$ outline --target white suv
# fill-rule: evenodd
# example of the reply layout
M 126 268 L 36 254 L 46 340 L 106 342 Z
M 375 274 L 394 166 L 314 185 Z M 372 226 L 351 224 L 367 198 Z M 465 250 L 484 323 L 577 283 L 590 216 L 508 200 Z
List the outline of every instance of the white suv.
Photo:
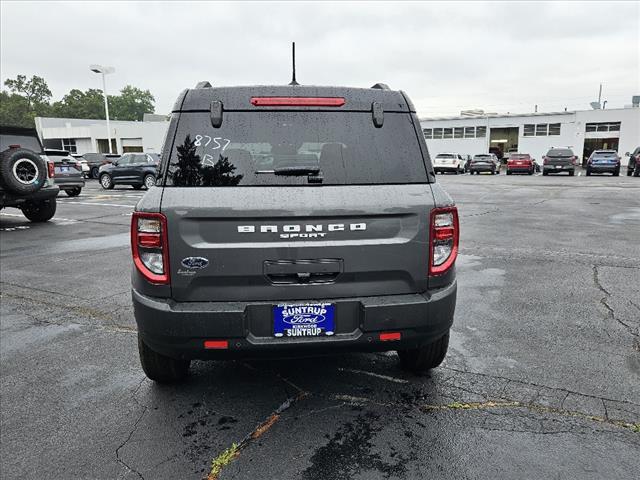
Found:
M 459 154 L 455 153 L 441 153 L 436 155 L 433 161 L 433 165 L 435 173 L 450 172 L 454 172 L 455 174 L 464 173 L 464 161 L 463 157 Z

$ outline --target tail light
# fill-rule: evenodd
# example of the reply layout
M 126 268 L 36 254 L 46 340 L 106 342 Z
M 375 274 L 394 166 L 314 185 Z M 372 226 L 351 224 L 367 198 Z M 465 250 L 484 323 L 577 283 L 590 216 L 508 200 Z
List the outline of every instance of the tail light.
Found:
M 154 213 L 134 212 L 132 216 L 131 235 L 132 254 L 134 263 L 138 271 L 152 284 L 163 285 L 169 284 L 169 261 L 166 217 L 160 213 Z
M 432 209 L 430 221 L 430 238 L 429 271 L 429 275 L 440 275 L 446 273 L 454 264 L 458 254 L 459 232 L 458 212 L 456 206 L 450 207 L 438 208 Z
M 572 164 L 575 165 L 576 165 L 577 161 L 577 156 L 573 156 L 571 160 Z
M 546 165 L 548 162 L 548 160 L 546 156 L 544 156 L 542 157 L 543 161 L 543 165 Z
M 55 166 L 53 162 L 49 161 L 47 161 L 48 177 L 50 178 L 54 178 L 55 174 Z

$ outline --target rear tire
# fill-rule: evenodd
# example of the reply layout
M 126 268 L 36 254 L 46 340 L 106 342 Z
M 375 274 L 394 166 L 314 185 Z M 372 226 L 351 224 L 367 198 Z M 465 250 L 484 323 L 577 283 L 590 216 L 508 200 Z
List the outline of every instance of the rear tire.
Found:
M 574 170 L 570 170 L 569 172 L 569 176 L 574 176 Z
M 154 186 L 155 186 L 155 180 L 156 182 L 155 176 L 149 174 L 145 176 L 143 181 L 144 185 L 147 190 Z
M 414 349 L 400 350 L 397 351 L 400 361 L 401 367 L 406 370 L 418 374 L 423 373 L 440 365 L 446 356 L 449 342 L 450 333 L 449 331 L 443 336 L 432 343 L 424 345 Z
M 56 209 L 56 202 L 55 198 L 38 202 L 28 202 L 23 205 L 21 209 L 25 217 L 32 222 L 37 223 L 45 222 L 51 219 L 55 215 Z
M 633 172 L 633 170 L 629 169 L 627 169 L 627 176 L 631 176 Z
M 184 379 L 188 374 L 190 364 L 190 360 L 180 360 L 165 356 L 150 349 L 142 340 L 140 334 L 138 334 L 138 344 L 139 356 L 142 368 L 148 378 L 159 383 L 175 383 Z
M 109 190 L 114 188 L 113 180 L 112 179 L 109 174 L 102 174 L 100 177 L 100 183 L 103 189 L 107 189 Z
M 590 176 L 591 174 L 591 172 L 588 168 L 586 171 L 586 176 Z
M 620 170 L 618 169 L 616 169 L 613 174 L 613 176 L 619 176 L 620 172 Z
M 547 172 L 549 171 L 543 170 L 543 176 L 548 176 L 549 173 Z
M 74 197 L 78 196 L 81 192 L 81 188 L 80 187 L 76 187 L 74 188 L 65 190 L 66 195 L 70 197 Z
M 99 168 L 97 167 L 92 167 L 90 171 L 90 177 L 94 179 L 98 179 L 99 175 Z
M 506 173 L 507 175 L 511 175 L 513 173 L 511 171 L 507 170 Z
M 0 184 L 7 190 L 19 195 L 25 195 L 34 193 L 40 189 L 44 184 L 47 178 L 47 166 L 42 158 L 37 154 L 31 150 L 20 148 L 12 148 L 5 151 L 0 157 Z

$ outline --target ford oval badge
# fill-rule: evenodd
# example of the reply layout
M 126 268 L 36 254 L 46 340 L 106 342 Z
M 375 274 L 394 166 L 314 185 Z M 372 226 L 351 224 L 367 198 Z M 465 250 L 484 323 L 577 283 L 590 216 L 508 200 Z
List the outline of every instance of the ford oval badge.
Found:
M 209 262 L 208 258 L 200 257 L 187 257 L 182 259 L 181 263 L 185 268 L 196 269 L 202 269 L 208 266 Z

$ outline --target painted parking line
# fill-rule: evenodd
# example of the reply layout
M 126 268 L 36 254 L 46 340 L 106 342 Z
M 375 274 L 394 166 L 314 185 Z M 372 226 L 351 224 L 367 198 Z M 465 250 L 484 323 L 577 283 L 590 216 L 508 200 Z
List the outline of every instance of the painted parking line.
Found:
M 115 204 L 109 203 L 87 202 L 71 202 L 74 204 L 86 205 L 95 206 L 105 206 L 116 207 L 133 209 L 136 205 L 131 205 Z

